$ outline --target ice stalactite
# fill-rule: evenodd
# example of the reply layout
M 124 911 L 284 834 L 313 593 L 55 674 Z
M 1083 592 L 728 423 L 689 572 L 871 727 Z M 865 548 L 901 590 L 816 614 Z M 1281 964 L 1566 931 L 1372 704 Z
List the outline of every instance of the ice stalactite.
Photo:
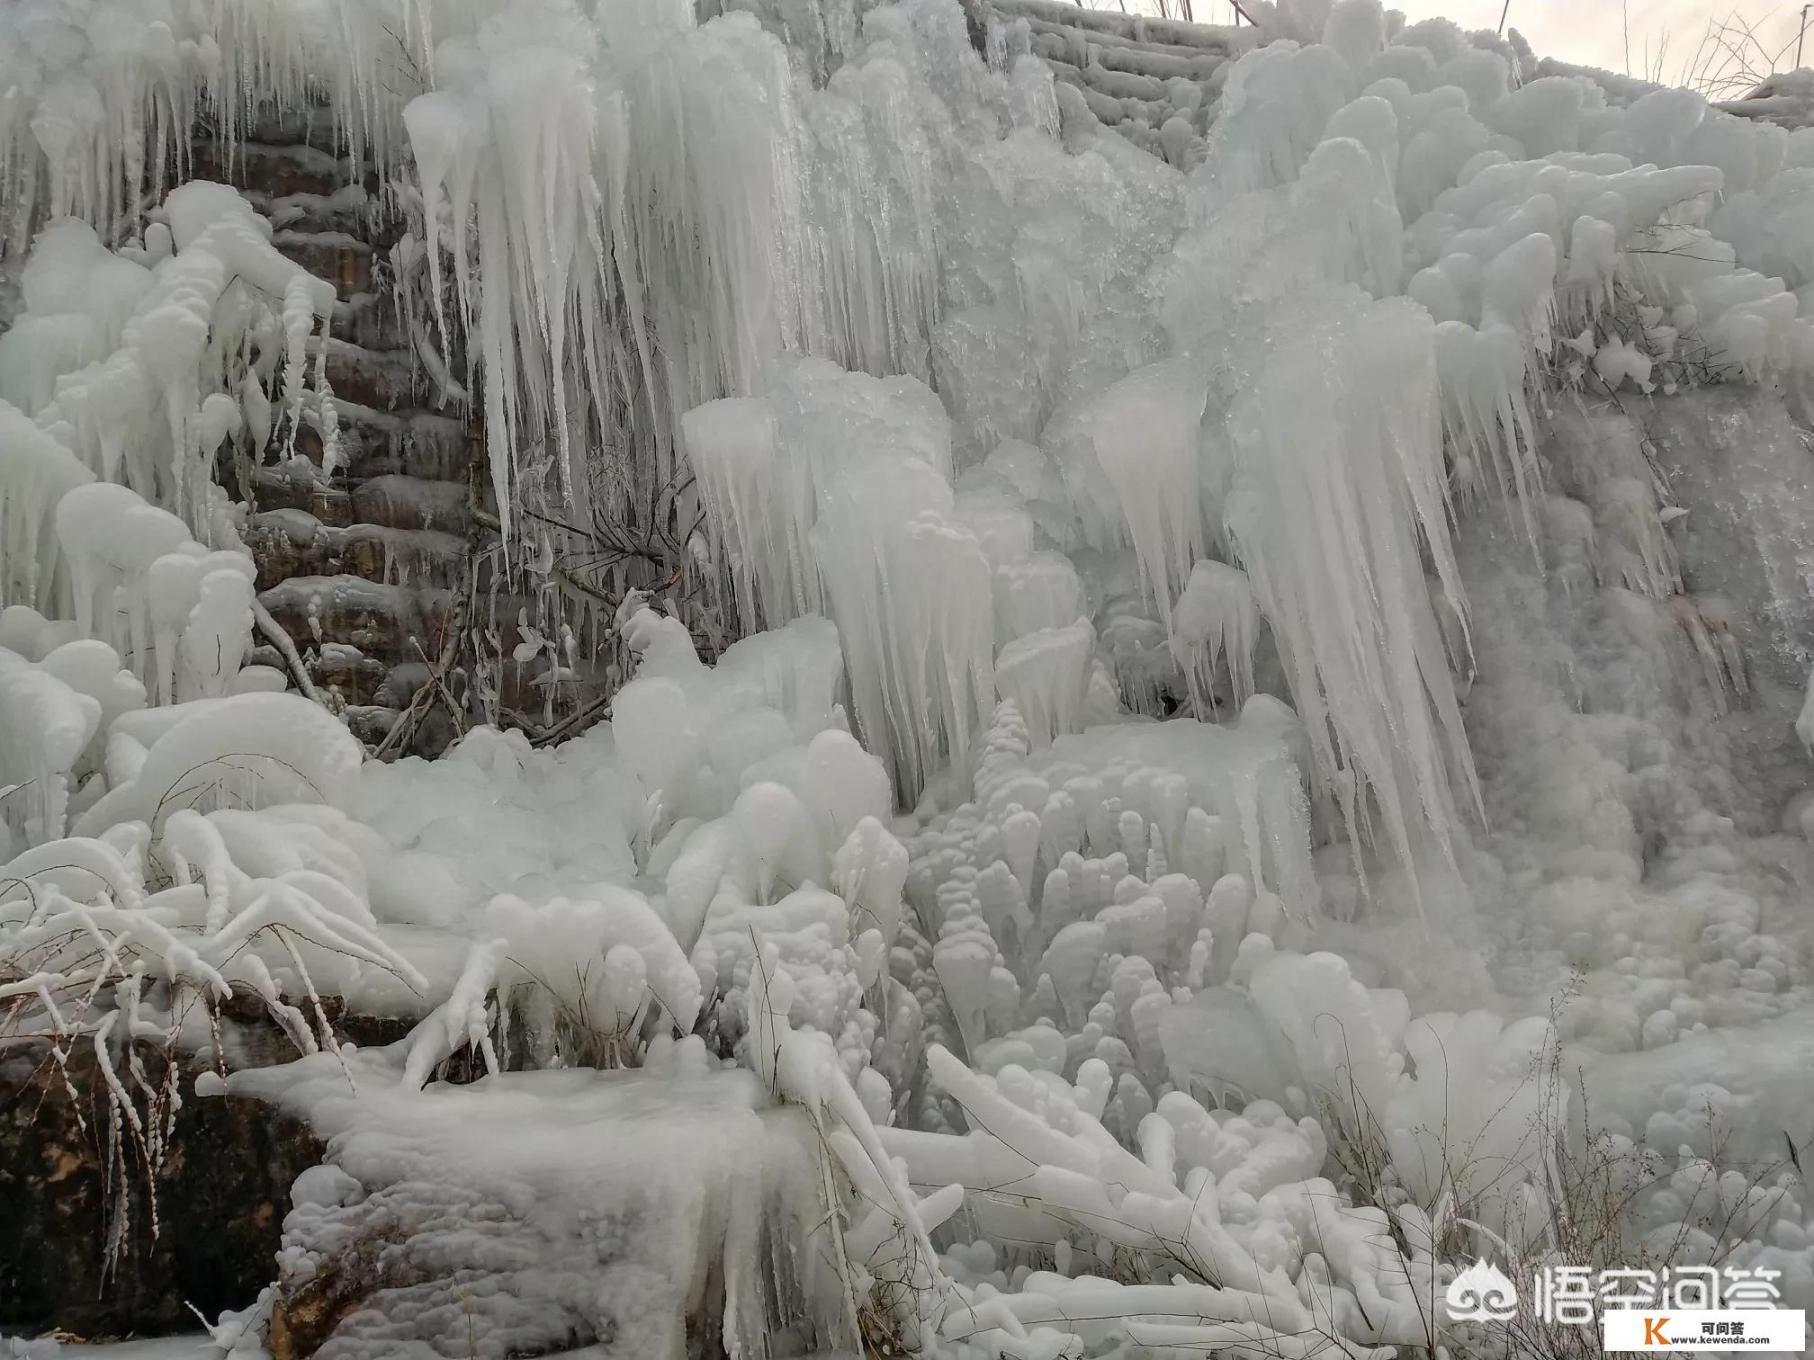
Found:
M 1045 628 L 1058 628 L 1085 614 L 1082 585 L 1075 567 L 1064 554 L 1042 549 L 1018 559 L 995 564 L 994 599 L 998 642 L 1004 643 Z
M 709 398 L 760 395 L 787 354 L 820 353 L 854 366 L 918 373 L 935 303 L 934 217 L 926 171 L 934 156 L 909 73 L 886 58 L 844 68 L 826 91 L 797 90 L 784 47 L 743 13 L 697 27 L 679 11 L 644 5 L 599 29 L 575 11 L 550 10 L 541 25 L 503 15 L 441 45 L 433 88 L 403 109 L 421 182 L 437 293 L 443 248 L 452 256 L 460 314 L 471 320 L 485 377 L 487 423 L 504 447 L 528 450 L 546 435 L 561 500 L 585 494 L 579 456 L 598 439 L 629 447 L 605 484 L 643 494 L 674 479 L 679 416 Z M 494 460 L 494 491 L 507 524 L 521 495 L 540 495 L 523 460 Z M 615 429 L 606 417 L 629 391 L 638 410 L 630 427 Z M 511 281 L 481 291 L 477 279 Z
M 1096 644 L 1095 631 L 1084 618 L 1061 628 L 1043 628 L 1025 633 L 1004 645 L 994 659 L 994 677 L 998 694 L 1017 705 L 1036 744 L 1044 747 L 1059 734 L 1082 729 Z
M 931 390 L 906 377 L 877 378 L 845 371 L 826 360 L 802 359 L 790 365 L 761 398 L 728 398 L 700 405 L 683 416 L 680 427 L 686 453 L 701 484 L 702 499 L 726 551 L 744 627 L 753 630 L 760 621 L 772 626 L 825 609 L 824 575 L 812 554 L 811 531 L 825 507 L 828 489 L 845 468 L 875 453 L 897 449 L 950 482 L 952 465 L 948 419 Z
M 327 4 L 300 10 L 285 3 L 196 3 L 134 40 L 126 13 L 85 17 L 36 0 L 25 9 L 0 136 L 19 241 L 46 213 L 77 212 L 110 239 L 122 204 L 133 217 L 141 172 L 184 154 L 197 110 L 211 109 L 228 156 L 257 116 L 319 115 L 344 146 L 356 179 L 372 168 L 386 182 L 414 161 L 442 350 L 450 349 L 442 291 L 444 257 L 451 257 L 459 329 L 472 332 L 465 351 L 484 368 L 487 424 L 519 458 L 493 459 L 499 515 L 510 523 L 522 494 L 587 506 L 591 480 L 619 511 L 673 480 L 677 417 L 704 399 L 759 392 L 782 353 L 820 353 L 852 366 L 926 374 L 926 341 L 939 303 L 933 175 L 951 131 L 923 96 L 933 70 L 910 27 L 857 53 L 851 16 L 852 59 L 820 90 L 795 80 L 786 46 L 744 12 L 699 24 L 684 6 L 645 4 L 618 10 L 602 25 L 576 5 Z M 625 454 L 611 467 L 581 466 L 601 442 Z M 155 136 L 138 118 L 155 111 Z
M 943 761 L 960 757 L 993 698 L 992 661 L 996 633 L 991 562 L 952 491 L 949 422 L 931 391 L 915 380 L 846 373 L 824 360 L 802 360 L 763 399 L 720 399 L 689 411 L 680 427 L 724 548 L 746 623 L 771 625 L 821 609 L 836 623 L 847 661 L 857 727 L 870 745 L 884 753 L 903 792 L 913 797 Z
M 1254 693 L 1254 654 L 1259 639 L 1260 617 L 1250 581 L 1240 569 L 1207 557 L 1194 562 L 1184 589 L 1173 610 L 1173 645 L 1181 655 L 1200 717 L 1213 706 L 1212 694 L 1219 666 L 1226 670 L 1233 702 L 1237 709 Z
M 900 793 L 911 798 L 940 765 L 963 763 L 972 737 L 992 702 L 994 641 L 989 565 L 972 532 L 953 520 L 950 488 L 926 462 L 875 457 L 849 466 L 826 491 L 824 513 L 814 531 L 815 551 L 846 652 L 858 725 L 868 744 L 886 753 Z
M 116 221 L 137 224 L 145 189 L 155 197 L 188 162 L 190 139 L 210 78 L 218 68 L 221 48 L 189 7 L 147 14 L 130 5 L 77 9 L 27 0 L 0 17 L 0 85 L 8 90 L 0 109 L 0 200 L 5 206 L 0 228 L 0 254 L 22 249 L 38 221 L 72 215 L 112 228 Z
M 1121 511 L 1140 563 L 1143 582 L 1163 621 L 1170 621 L 1173 603 L 1184 588 L 1193 561 L 1203 554 L 1204 540 L 1199 483 L 1200 427 L 1209 391 L 1204 365 L 1188 355 L 1140 369 L 1104 391 L 1090 407 L 1088 414 L 1096 457 L 1119 497 Z
M 1464 804 L 1479 809 L 1477 786 L 1446 659 L 1424 581 L 1418 543 L 1426 543 L 1447 597 L 1461 600 L 1443 493 L 1432 324 L 1422 310 L 1396 301 L 1370 304 L 1351 298 L 1305 306 L 1287 323 L 1255 388 L 1236 402 L 1232 416 L 1235 481 L 1223 515 L 1291 676 L 1292 693 L 1305 725 L 1317 776 L 1335 794 L 1355 845 L 1368 835 L 1373 794 L 1386 839 L 1404 864 L 1414 863 L 1422 828 L 1428 828 L 1440 853 L 1451 858 L 1460 827 L 1450 786 L 1454 778 Z

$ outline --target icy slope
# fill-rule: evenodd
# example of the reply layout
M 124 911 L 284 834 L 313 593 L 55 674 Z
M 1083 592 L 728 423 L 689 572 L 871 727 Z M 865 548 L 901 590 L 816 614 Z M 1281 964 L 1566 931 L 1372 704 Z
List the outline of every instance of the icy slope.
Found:
M 635 663 L 603 728 L 551 752 L 481 729 L 441 763 L 364 764 L 301 698 L 206 689 L 191 708 L 138 579 L 229 518 L 197 468 L 284 367 L 282 409 L 310 400 L 287 359 L 322 307 L 279 277 L 220 346 L 222 261 L 262 261 L 257 227 L 193 188 L 80 300 L 27 288 L 28 320 L 64 348 L 16 345 L 0 376 L 28 412 L 7 425 L 5 583 L 18 662 L 0 668 L 0 748 L 15 857 L 0 873 L 8 1041 L 86 1042 L 122 1056 L 116 1118 L 136 1109 L 121 1031 L 201 1043 L 211 996 L 257 993 L 306 1060 L 235 1077 L 337 1129 L 335 1201 L 298 1197 L 280 1289 L 220 1337 L 248 1355 L 312 1260 L 402 1205 L 433 1268 L 390 1282 L 337 1342 L 351 1352 L 456 1338 L 444 1278 L 477 1271 L 488 1345 L 565 1344 L 500 1300 L 547 1288 L 577 1340 L 625 1325 L 621 1241 L 576 1264 L 561 1167 L 598 1167 L 592 1210 L 610 1217 L 636 1198 L 598 1146 L 635 1124 L 606 1092 L 653 1089 L 635 1156 L 696 1145 L 700 1105 L 785 1134 L 766 1167 L 810 1185 L 836 1276 L 809 1310 L 821 1341 L 885 1340 L 952 1357 L 1511 1350 L 1525 1340 L 1449 1316 L 1445 1285 L 1471 1259 L 1764 1267 L 1793 1306 L 1814 1304 L 1814 1212 L 1798 1171 L 1814 1100 L 1791 1072 L 1811 1027 L 1805 668 L 1813 134 L 1711 110 L 1694 95 L 1551 71 L 1437 21 L 1405 29 L 1365 0 L 1280 6 L 1297 34 L 1240 55 L 1207 98 L 1168 84 L 1153 137 L 1117 135 L 1051 82 L 1032 8 L 998 10 L 977 56 L 955 3 L 889 5 L 766 5 L 702 23 L 675 5 L 190 6 L 172 17 L 172 62 L 107 64 L 103 31 L 43 5 L 82 40 L 44 44 L 1 125 L 24 207 L 110 216 L 122 170 L 100 138 L 120 109 L 299 98 L 305 70 L 417 220 L 423 309 L 478 358 L 499 521 L 527 558 L 563 550 L 529 512 L 634 503 L 673 481 L 689 560 L 747 636 L 707 666 L 677 618 L 633 595 L 609 622 Z M 707 1188 L 664 1251 L 749 1265 L 735 1177 Z M 424 1018 L 395 1051 L 337 1054 L 321 991 Z M 181 619 L 229 660 L 249 621 L 196 598 Z M 414 1131 L 437 1100 L 501 1129 L 483 1144 Z M 43 277 L 103 246 L 58 222 L 32 256 Z M 637 1066 L 647 1076 L 590 1082 L 548 1068 Z M 684 1299 L 638 1321 L 668 1346 Z M 502 1225 L 492 1257 L 461 1216 Z

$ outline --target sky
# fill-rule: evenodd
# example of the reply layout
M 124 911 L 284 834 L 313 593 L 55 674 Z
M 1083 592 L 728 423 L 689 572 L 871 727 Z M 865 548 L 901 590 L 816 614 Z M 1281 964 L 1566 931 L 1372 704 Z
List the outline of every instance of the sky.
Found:
M 1625 8 L 1629 10 L 1630 74 L 1646 75 L 1646 41 L 1652 60 L 1665 37 L 1663 72 L 1674 80 L 1688 66 L 1711 21 L 1721 22 L 1735 15 L 1757 27 L 1772 51 L 1793 39 L 1801 5 L 1787 0 L 1629 0 L 1628 7 L 1619 0 L 1511 0 L 1507 26 L 1519 28 L 1539 55 L 1625 72 Z M 1496 27 L 1506 0 L 1387 0 L 1389 7 L 1401 9 L 1411 20 L 1446 14 L 1465 28 Z M 1782 65 L 1793 65 L 1792 49 Z
M 1539 55 L 1620 71 L 1627 70 L 1624 11 L 1629 10 L 1630 72 L 1635 75 L 1651 74 L 1662 42 L 1662 74 L 1672 83 L 1682 83 L 1710 22 L 1736 15 L 1756 26 L 1771 51 L 1793 43 L 1802 0 L 1510 0 L 1507 26 L 1519 28 Z M 1506 0 L 1385 0 L 1387 7 L 1400 9 L 1412 20 L 1441 16 L 1453 19 L 1465 28 L 1497 28 Z M 1228 0 L 1195 0 L 1194 11 L 1199 22 L 1227 23 L 1232 15 Z M 1813 36 L 1803 63 L 1814 64 Z M 1792 45 L 1780 65 L 1793 66 Z

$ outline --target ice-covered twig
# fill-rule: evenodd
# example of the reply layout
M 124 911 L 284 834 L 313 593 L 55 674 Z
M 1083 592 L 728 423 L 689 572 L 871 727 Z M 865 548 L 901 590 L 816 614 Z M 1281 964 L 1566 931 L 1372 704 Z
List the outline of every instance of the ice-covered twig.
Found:
M 492 1014 L 487 999 L 495 984 L 500 953 L 507 942 L 498 940 L 472 943 L 461 972 L 448 998 L 418 1024 L 409 1037 L 403 1077 L 404 1084 L 416 1089 L 424 1085 L 437 1067 L 461 1048 L 470 1046 L 482 1053 L 487 1071 L 494 1074 L 501 1070 L 491 1036 Z
M 323 702 L 291 637 L 265 606 L 255 598 L 252 603 L 253 615 L 258 630 L 282 655 L 292 677 L 301 693 L 312 702 Z

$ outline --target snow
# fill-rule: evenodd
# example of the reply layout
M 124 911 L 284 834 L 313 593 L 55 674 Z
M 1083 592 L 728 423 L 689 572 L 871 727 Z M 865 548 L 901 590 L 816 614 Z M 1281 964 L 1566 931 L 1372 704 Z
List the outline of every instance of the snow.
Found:
M 1186 1347 L 1313 1355 L 1325 1332 L 1352 1356 L 1473 1343 L 1438 1302 L 1454 1272 L 1486 1254 L 1519 1271 L 1554 1255 L 1557 1199 L 1610 1175 L 1632 1193 L 1609 1250 L 1770 1265 L 1792 1307 L 1814 1304 L 1814 1205 L 1780 1155 L 1808 1123 L 1798 1070 L 1810 1021 L 1809 583 L 1810 133 L 1782 128 L 1805 80 L 1782 77 L 1748 110 L 1535 62 L 1520 41 L 1392 20 L 1369 0 L 1271 6 L 1250 34 L 1002 0 L 980 14 L 982 57 L 952 0 L 691 7 L 476 3 L 181 5 L 129 34 L 128 10 L 36 0 L 0 19 L 0 165 L 24 308 L 0 337 L 0 990 L 14 1010 L 0 1043 L 91 1044 L 131 1106 L 129 1034 L 201 1047 L 214 1000 L 255 995 L 300 1058 L 226 1079 L 306 1116 L 331 1150 L 297 1185 L 276 1272 L 291 1286 L 385 1223 L 409 1222 L 373 1304 L 342 1324 L 344 1354 L 399 1355 L 416 1344 L 682 1354 L 689 1330 L 852 1348 L 873 1330 L 934 1356 L 1097 1356 Z M 245 512 L 210 475 L 222 445 L 257 466 L 313 420 L 335 471 L 329 290 L 283 260 L 272 227 L 224 186 L 188 183 L 140 214 L 125 191 L 164 173 L 199 108 L 235 137 L 253 108 L 300 109 L 306 76 L 411 229 L 415 320 L 482 411 L 508 564 L 554 560 L 536 516 L 666 516 L 729 647 L 607 571 L 616 610 L 520 621 L 515 663 L 565 665 L 608 633 L 622 660 L 607 721 L 552 748 L 479 726 L 440 760 L 372 761 L 335 715 L 247 664 L 255 617 Z M 266 605 L 391 604 L 401 586 L 333 577 L 287 581 Z M 325 999 L 417 1023 L 385 1050 L 337 1043 Z M 270 1299 L 221 1325 L 210 1349 L 251 1355 Z
M 794 1111 L 767 1109 L 753 1073 L 702 1071 L 703 1054 L 678 1055 L 668 1070 L 602 1073 L 584 1070 L 508 1073 L 479 1088 L 400 1086 L 386 1053 L 353 1054 L 356 1094 L 331 1059 L 305 1063 L 267 1086 L 234 1078 L 234 1087 L 304 1111 L 335 1144 L 336 1180 L 298 1195 L 285 1223 L 285 1267 L 300 1277 L 331 1265 L 342 1242 L 382 1230 L 387 1221 L 419 1223 L 422 1229 L 386 1271 L 386 1284 L 335 1345 L 356 1355 L 392 1356 L 435 1329 L 449 1344 L 553 1350 L 603 1338 L 638 1355 L 679 1359 L 692 1332 L 719 1327 L 727 1350 L 758 1343 L 837 1298 L 821 1263 L 797 1261 L 799 1298 L 766 1286 L 761 1266 L 788 1236 L 823 1218 L 821 1182 L 811 1154 L 811 1129 Z M 703 1321 L 713 1275 L 727 1277 L 722 1317 Z M 613 1125 L 642 1135 L 596 1141 L 588 1131 Z
M 12 1354 L 0 1351 L 9 1360 L 79 1360 L 83 1357 L 97 1357 L 101 1360 L 211 1360 L 216 1353 L 205 1335 L 93 1344 L 61 1343 L 51 1340 L 28 1341 L 0 1339 L 0 1344 L 11 1344 L 15 1349 Z

